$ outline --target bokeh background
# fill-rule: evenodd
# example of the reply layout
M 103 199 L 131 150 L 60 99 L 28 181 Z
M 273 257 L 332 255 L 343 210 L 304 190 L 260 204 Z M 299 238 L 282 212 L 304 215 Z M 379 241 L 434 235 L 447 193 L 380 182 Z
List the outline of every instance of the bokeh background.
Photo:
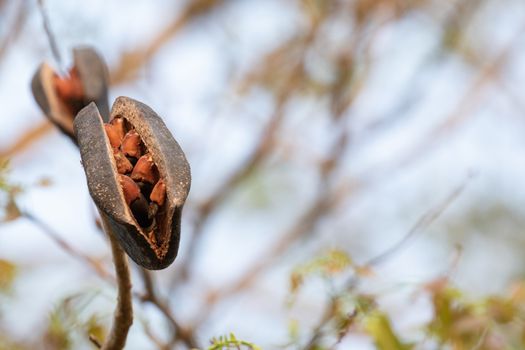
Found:
M 525 349 L 524 299 L 525 199 L 525 97 L 521 86 L 525 79 L 525 3 L 521 0 L 326 0 L 60 1 L 0 1 L 0 159 L 10 161 L 0 173 L 1 201 L 5 221 L 0 225 L 0 349 L 91 349 L 89 334 L 102 337 L 111 320 L 115 295 L 109 246 L 96 225 L 96 213 L 88 193 L 76 147 L 47 121 L 32 98 L 28 82 L 43 60 L 64 72 L 70 63 L 72 46 L 93 45 L 108 63 L 111 79 L 110 101 L 123 94 L 149 104 L 162 117 L 186 153 L 192 169 L 192 189 L 184 211 L 180 255 L 169 269 L 145 275 L 134 265 L 135 319 L 128 342 L 128 349 L 165 349 L 206 348 L 214 337 L 231 334 L 267 349 L 498 349 Z M 41 13 L 45 13 L 64 62 L 54 60 Z M 149 280 L 154 286 L 161 304 L 141 298 Z

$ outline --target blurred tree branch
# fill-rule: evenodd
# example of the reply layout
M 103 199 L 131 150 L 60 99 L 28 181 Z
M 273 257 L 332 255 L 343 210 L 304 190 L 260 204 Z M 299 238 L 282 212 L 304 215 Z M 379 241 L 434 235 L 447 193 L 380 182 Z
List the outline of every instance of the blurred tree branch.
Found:
M 140 298 L 144 302 L 148 302 L 156 306 L 158 309 L 168 321 L 173 330 L 172 338 L 166 348 L 171 348 L 178 340 L 182 341 L 189 349 L 197 348 L 197 344 L 193 334 L 190 330 L 183 328 L 174 317 L 167 303 L 160 298 L 156 290 L 156 284 L 154 281 L 152 273 L 145 269 L 141 268 L 140 271 L 145 289 L 145 294 Z
M 48 225 L 44 222 L 32 214 L 26 211 L 21 212 L 21 217 L 26 219 L 40 229 L 64 251 L 72 257 L 87 265 L 98 275 L 103 279 L 113 283 L 115 282 L 115 278 L 109 274 L 109 273 L 100 263 L 100 262 L 73 247 Z
M 171 41 L 179 32 L 183 28 L 190 22 L 197 20 L 201 17 L 207 15 L 224 3 L 226 0 L 191 0 L 177 17 L 172 21 L 151 40 L 149 40 L 145 46 L 137 48 L 130 52 L 123 53 L 120 61 L 116 68 L 112 69 L 110 74 L 112 85 L 118 85 L 136 79 L 139 69 L 152 59 L 157 52 L 165 45 Z
M 0 62 L 4 57 L 8 48 L 11 44 L 17 40 L 20 35 L 25 24 L 28 12 L 28 1 L 19 1 L 16 6 L 15 13 L 11 18 L 13 21 L 9 27 L 7 32 L 4 37 L 0 41 Z M 6 3 L 2 2 L 0 5 L 0 12 L 5 7 Z M 7 17 L 5 13 L 3 17 Z

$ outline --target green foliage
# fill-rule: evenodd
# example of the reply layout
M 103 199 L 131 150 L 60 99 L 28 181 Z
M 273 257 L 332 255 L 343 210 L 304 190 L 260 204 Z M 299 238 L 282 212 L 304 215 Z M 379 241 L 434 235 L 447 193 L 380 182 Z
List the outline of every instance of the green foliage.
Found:
M 221 336 L 218 338 L 213 338 L 211 341 L 211 345 L 206 350 L 220 350 L 233 349 L 237 350 L 244 349 L 257 350 L 261 350 L 261 348 L 254 344 L 246 341 L 237 339 L 233 333 L 231 333 L 227 336 Z
M 315 258 L 309 262 L 296 268 L 292 273 L 290 279 L 290 289 L 292 293 L 297 293 L 306 278 L 313 276 L 320 276 L 326 278 L 332 277 L 344 271 L 348 268 L 354 266 L 350 257 L 346 252 L 339 250 L 331 250 L 325 254 Z
M 409 350 L 417 348 L 425 342 L 434 342 L 444 349 L 459 350 L 468 350 L 472 349 L 485 350 L 525 349 L 525 282 L 516 284 L 509 295 L 493 295 L 480 299 L 472 299 L 453 286 L 447 278 L 440 278 L 417 289 L 429 296 L 434 311 L 433 316 L 428 322 L 419 325 L 419 329 L 424 331 L 425 337 L 417 339 L 414 343 L 407 343 L 404 339 L 404 334 L 396 332 L 385 310 L 379 307 L 375 296 L 366 294 L 353 287 L 341 290 L 333 296 L 327 313 L 323 317 L 323 323 L 313 331 L 318 333 L 308 348 L 312 349 L 333 348 L 327 344 L 339 344 L 348 333 L 364 333 L 372 339 L 379 350 Z M 332 251 L 315 258 L 294 270 L 291 276 L 291 292 L 296 293 L 309 277 L 318 275 L 331 280 L 350 267 L 354 269 L 356 281 L 363 279 L 368 275 L 360 274 L 359 270 L 345 253 L 340 251 Z M 289 325 L 291 344 L 300 347 L 300 334 L 304 334 L 301 329 L 299 322 L 294 320 Z
M 88 343 L 90 335 L 101 342 L 106 335 L 104 326 L 97 315 L 87 312 L 88 307 L 94 298 L 93 293 L 82 293 L 68 297 L 61 301 L 51 313 L 49 317 L 48 325 L 45 336 L 46 342 L 54 349 L 61 350 L 65 350 L 77 348 L 79 343 Z
M 45 337 L 45 342 L 50 345 L 53 349 L 62 350 L 68 350 L 72 348 L 72 340 L 70 334 L 70 330 L 60 310 L 57 310 L 50 315 L 47 329 Z
M 100 341 L 106 337 L 106 329 L 97 315 L 91 315 L 88 320 L 84 323 L 83 328 L 83 333 L 87 335 L 88 339 L 92 337 L 95 339 Z
M 363 318 L 376 311 L 377 304 L 374 296 L 362 294 L 342 293 L 334 298 L 332 313 L 333 329 L 334 334 L 339 338 L 343 337 L 356 322 L 361 322 Z
M 28 349 L 28 348 L 9 339 L 5 338 L 4 339 L 4 335 L 0 333 L 0 350 L 23 350 Z
M 7 180 L 7 176 L 9 164 L 9 160 L 0 159 L 0 191 L 6 191 L 10 188 L 9 187 Z
M 368 316 L 365 320 L 364 325 L 367 332 L 373 339 L 379 350 L 409 350 L 413 348 L 412 345 L 404 344 L 395 333 L 387 316 L 382 313 L 377 311 Z
M 4 211 L 4 215 L 2 219 L 3 222 L 13 221 L 20 217 L 21 213 L 16 203 L 15 199 L 16 195 L 21 192 L 21 187 L 11 184 L 8 180 L 9 162 L 6 160 L 0 160 L 0 192 L 4 192 L 0 198 L 0 205 Z
M 489 296 L 480 300 L 469 300 L 458 290 L 451 287 L 447 280 L 438 280 L 427 287 L 432 299 L 434 310 L 434 317 L 426 327 L 427 332 L 441 344 L 450 346 L 453 350 L 480 349 L 484 350 L 501 349 L 522 349 L 525 345 L 523 326 L 525 319 L 525 287 L 522 283 L 518 284 L 510 296 Z
M 4 259 L 0 259 L 0 296 L 11 296 L 13 284 L 17 276 L 17 267 L 12 263 Z M 24 348 L 11 339 L 9 335 L 4 333 L 0 327 L 0 350 L 20 350 Z M 2 317 L 2 311 L 0 308 L 0 320 Z M 0 302 L 6 301 L 2 298 Z
M 300 340 L 300 325 L 299 321 L 295 319 L 291 319 L 288 323 L 288 335 L 290 339 L 290 343 L 293 344 L 298 344 Z
M 333 348 L 322 344 L 335 341 L 339 343 L 351 330 L 355 329 L 363 322 L 363 318 L 377 309 L 377 303 L 373 295 L 354 293 L 350 290 L 343 290 L 332 295 L 330 300 L 330 304 L 324 317 L 323 324 L 314 331 L 318 333 L 306 348 L 313 349 Z M 290 290 L 292 301 L 303 285 L 311 278 L 320 277 L 333 286 L 333 280 L 348 276 L 349 271 L 357 278 L 368 275 L 368 269 L 355 265 L 350 257 L 345 251 L 334 249 L 315 257 L 311 260 L 295 268 L 292 272 L 290 278 Z M 292 321 L 289 325 L 290 344 L 301 347 L 300 340 L 301 329 L 298 321 Z
M 8 261 L 1 259 L 0 260 L 0 292 L 5 292 L 9 291 L 16 276 L 16 274 L 17 270 L 15 265 Z
M 22 215 L 20 210 L 15 200 L 15 194 L 14 192 L 10 192 L 8 196 L 7 202 L 4 208 L 5 212 L 2 221 L 5 222 L 13 221 L 17 219 Z

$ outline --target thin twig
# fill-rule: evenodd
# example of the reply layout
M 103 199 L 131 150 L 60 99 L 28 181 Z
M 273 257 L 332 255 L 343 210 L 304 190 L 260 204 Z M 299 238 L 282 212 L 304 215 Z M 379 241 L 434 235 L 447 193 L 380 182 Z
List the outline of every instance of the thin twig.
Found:
M 145 334 L 157 348 L 157 349 L 162 350 L 168 350 L 170 349 L 169 345 L 164 343 L 154 334 L 152 329 L 151 328 L 148 323 L 143 321 L 142 324 L 143 329 Z
M 110 332 L 101 349 L 104 350 L 119 350 L 124 349 L 128 333 L 133 321 L 132 292 L 131 294 L 132 287 L 129 269 L 127 261 L 127 256 L 116 239 L 106 216 L 102 212 L 101 215 L 104 229 L 108 236 L 110 242 L 117 280 L 118 295 L 116 308 L 114 314 L 114 320 Z
M 464 190 L 470 180 L 475 175 L 469 175 L 457 188 L 453 190 L 441 204 L 431 209 L 424 214 L 419 219 L 407 233 L 395 244 L 376 256 L 368 260 L 364 265 L 368 267 L 379 265 L 387 260 L 407 245 L 407 244 L 417 233 L 421 232 L 438 219 L 443 213 L 459 196 Z
M 145 269 L 141 268 L 140 271 L 146 293 L 142 298 L 142 302 L 147 302 L 153 304 L 164 316 L 168 321 L 173 330 L 173 337 L 172 342 L 179 340 L 183 342 L 188 347 L 192 349 L 194 348 L 198 348 L 197 343 L 191 331 L 182 327 L 173 315 L 167 303 L 160 298 L 156 292 L 154 280 L 151 272 Z
M 21 217 L 25 218 L 36 226 L 40 229 L 61 248 L 67 253 L 71 256 L 76 259 L 90 267 L 101 277 L 106 280 L 114 283 L 115 281 L 114 277 L 110 275 L 108 271 L 96 260 L 73 247 L 48 225 L 43 221 L 39 218 L 28 212 L 22 210 Z
M 39 11 L 41 15 L 45 32 L 48 39 L 52 54 L 60 70 L 63 71 L 64 69 L 63 62 L 57 43 L 56 39 L 51 29 L 49 19 L 45 10 L 44 0 L 38 0 Z
M 143 47 L 138 48 L 131 52 L 123 54 L 117 67 L 113 69 L 110 75 L 111 84 L 120 84 L 135 78 L 140 68 L 147 62 L 153 58 L 157 52 L 173 38 L 183 28 L 190 22 L 207 14 L 224 2 L 226 0 L 195 0 L 189 2 L 185 9 L 183 9 L 182 13 L 171 22 L 151 40 Z
M 53 125 L 46 119 L 39 122 L 34 126 L 24 132 L 15 142 L 4 149 L 0 150 L 0 159 L 4 158 L 8 159 L 14 156 L 15 154 L 20 153 L 30 147 L 34 143 L 54 129 Z
M 4 56 L 8 49 L 11 43 L 12 43 L 18 38 L 24 27 L 27 17 L 29 11 L 27 10 L 28 5 L 27 1 L 20 1 L 16 10 L 15 14 L 6 15 L 3 17 L 8 17 L 13 18 L 13 22 L 8 31 L 3 39 L 0 43 L 0 60 Z M 4 4 L 2 4 L 0 11 L 4 11 Z
M 98 349 L 102 348 L 102 345 L 98 339 L 92 334 L 90 334 L 89 337 L 89 339 L 94 346 Z

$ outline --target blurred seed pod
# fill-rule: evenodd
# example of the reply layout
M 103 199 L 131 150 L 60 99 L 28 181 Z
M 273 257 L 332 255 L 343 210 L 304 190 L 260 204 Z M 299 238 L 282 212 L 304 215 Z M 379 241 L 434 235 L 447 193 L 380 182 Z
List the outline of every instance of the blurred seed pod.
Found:
M 73 121 L 77 113 L 91 102 L 95 102 L 103 118 L 107 120 L 109 116 L 108 91 L 108 72 L 106 64 L 98 53 L 92 47 L 78 47 L 73 49 L 73 66 L 66 77 L 61 77 L 46 63 L 41 64 L 32 79 L 31 88 L 36 101 L 48 119 L 58 127 L 75 142 L 73 126 Z
M 136 263 L 148 269 L 162 269 L 171 264 L 177 255 L 180 237 L 180 226 L 182 209 L 190 188 L 191 178 L 189 165 L 182 150 L 162 120 L 154 111 L 144 104 L 127 97 L 119 97 L 113 105 L 110 118 L 124 118 L 129 129 L 136 131 L 141 138 L 145 150 L 154 162 L 158 177 L 162 182 L 155 191 L 154 197 L 161 206 L 150 200 L 148 194 L 141 193 L 137 194 L 138 188 L 129 177 L 119 174 L 114 155 L 114 149 L 107 135 L 105 125 L 96 105 L 92 103 L 80 111 L 74 121 L 74 128 L 80 151 L 90 194 L 109 228 L 110 233 L 113 232 L 123 248 Z

